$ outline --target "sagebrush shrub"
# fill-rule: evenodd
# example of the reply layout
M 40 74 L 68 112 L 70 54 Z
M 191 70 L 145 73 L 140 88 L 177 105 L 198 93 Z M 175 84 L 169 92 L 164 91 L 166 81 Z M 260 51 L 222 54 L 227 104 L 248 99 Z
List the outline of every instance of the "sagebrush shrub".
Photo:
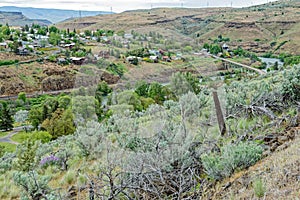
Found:
M 245 142 L 237 144 L 230 144 L 225 146 L 221 148 L 221 154 L 210 153 L 212 154 L 206 154 L 202 156 L 202 161 L 205 171 L 210 178 L 217 180 L 230 176 L 236 169 L 243 169 L 248 167 L 256 163 L 261 157 L 263 151 L 261 147 L 256 144 L 252 142 Z

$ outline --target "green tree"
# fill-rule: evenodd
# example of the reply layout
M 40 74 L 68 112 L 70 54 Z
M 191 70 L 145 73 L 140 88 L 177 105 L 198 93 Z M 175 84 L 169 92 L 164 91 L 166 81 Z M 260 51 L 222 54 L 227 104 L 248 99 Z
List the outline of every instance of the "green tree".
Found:
M 102 82 L 98 84 L 97 89 L 95 94 L 95 98 L 101 103 L 102 96 L 107 96 L 110 92 L 111 94 L 112 90 L 105 81 L 102 81 Z
M 134 57 L 131 63 L 134 65 L 138 65 L 139 62 L 137 57 Z
M 203 46 L 203 48 L 209 50 L 210 46 L 208 43 L 205 43 Z
M 53 32 L 51 32 L 49 38 L 49 43 L 53 45 L 59 45 L 59 44 L 61 40 L 61 38 L 60 34 Z
M 33 142 L 35 141 L 26 140 L 26 141 L 19 145 L 18 146 L 16 150 L 16 154 L 17 158 L 15 162 L 15 167 L 20 171 L 27 172 L 33 170 L 36 166 L 37 162 L 35 158 L 36 158 L 36 152 L 38 147 L 38 143 Z
M 11 109 L 8 104 L 7 102 L 2 102 L 0 110 L 0 130 L 3 130 L 8 131 L 13 129 L 13 121 L 14 123 L 13 119 Z
M 42 127 L 48 131 L 52 136 L 53 139 L 57 139 L 58 137 L 66 135 L 73 134 L 76 128 L 75 127 L 73 120 L 74 118 L 72 113 L 70 109 L 69 109 L 65 111 L 64 110 L 59 108 L 53 113 L 51 118 L 50 119 L 46 119 L 42 124 Z
M 149 84 L 146 81 L 142 80 L 137 82 L 136 81 L 135 87 L 135 91 L 139 96 L 148 97 Z
M 29 32 L 29 27 L 26 23 L 24 30 L 25 29 L 26 32 Z
M 65 109 L 66 110 L 71 104 L 71 99 L 70 97 L 66 95 L 67 96 L 62 96 L 58 98 L 58 107 L 61 108 Z
M 9 36 L 11 33 L 10 27 L 7 25 L 2 28 L 2 33 L 7 36 Z
M 150 105 L 155 104 L 155 102 L 152 98 L 148 97 L 149 98 L 141 97 L 140 96 L 140 100 L 143 107 L 143 110 L 146 110 Z
M 222 48 L 217 44 L 213 45 L 211 45 L 209 49 L 209 51 L 211 54 L 215 54 L 215 55 L 219 53 L 220 52 L 222 52 Z
M 34 29 L 32 27 L 30 30 L 30 34 L 34 34 Z
M 33 106 L 29 112 L 29 117 L 28 115 L 29 120 L 31 123 L 31 125 L 35 128 L 33 129 L 38 129 L 39 125 L 42 123 L 43 119 L 42 112 L 43 114 L 42 107 L 38 106 Z
M 85 30 L 84 32 L 85 36 L 92 36 L 92 32 L 89 30 Z
M 41 35 L 46 36 L 47 32 L 46 28 L 39 28 L 37 32 L 37 34 Z
M 53 26 L 52 26 L 49 28 L 49 32 L 52 33 L 59 33 L 59 29 L 57 27 Z
M 127 90 L 125 91 L 124 91 L 117 95 L 119 96 L 117 98 L 118 104 L 126 104 L 131 105 L 133 106 L 135 110 L 137 110 L 141 111 L 143 107 L 139 98 L 138 94 L 136 94 L 136 93 L 132 91 Z
M 18 51 L 18 48 L 22 45 L 16 40 L 14 40 L 13 43 L 9 43 L 9 46 L 12 52 L 13 51 L 15 53 L 19 52 Z
M 156 103 L 161 104 L 162 104 L 165 99 L 166 94 L 164 89 L 162 85 L 156 82 L 152 82 L 154 83 L 151 83 L 149 87 L 148 96 L 153 99 Z

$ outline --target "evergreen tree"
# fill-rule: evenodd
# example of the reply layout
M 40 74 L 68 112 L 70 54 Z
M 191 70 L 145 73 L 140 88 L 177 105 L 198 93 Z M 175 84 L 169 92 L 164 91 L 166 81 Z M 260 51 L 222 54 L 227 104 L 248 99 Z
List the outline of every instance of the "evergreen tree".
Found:
M 31 141 L 28 139 L 18 146 L 16 150 L 16 156 L 17 158 L 14 164 L 15 164 L 15 168 L 19 171 L 27 172 L 32 170 L 35 168 L 37 161 L 35 158 L 36 156 L 36 152 L 38 147 L 38 143 L 36 143 L 33 141 Z
M 11 112 L 11 110 L 6 102 L 3 102 L 0 109 L 0 130 L 3 130 L 8 131 L 13 129 L 13 118 Z

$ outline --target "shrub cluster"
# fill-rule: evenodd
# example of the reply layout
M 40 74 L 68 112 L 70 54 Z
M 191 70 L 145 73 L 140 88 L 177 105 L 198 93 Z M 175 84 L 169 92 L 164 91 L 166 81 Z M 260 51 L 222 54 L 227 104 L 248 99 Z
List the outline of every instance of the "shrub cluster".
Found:
M 235 170 L 239 169 L 243 169 L 248 167 L 256 163 L 261 157 L 263 151 L 261 147 L 254 143 L 250 142 L 243 142 L 236 145 L 232 144 L 227 145 L 221 148 L 221 153 L 219 154 L 214 153 L 206 154 L 202 155 L 202 161 L 205 171 L 210 178 L 217 180 L 230 176 Z

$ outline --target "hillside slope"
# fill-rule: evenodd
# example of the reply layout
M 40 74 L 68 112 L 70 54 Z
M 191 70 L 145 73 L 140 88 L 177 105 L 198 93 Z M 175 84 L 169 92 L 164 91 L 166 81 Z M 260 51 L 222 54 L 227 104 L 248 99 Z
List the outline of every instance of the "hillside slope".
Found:
M 37 8 L 23 7 L 5 6 L 4 7 L 0 7 L 0 11 L 17 12 L 22 12 L 26 17 L 34 19 L 45 19 L 55 23 L 71 18 L 75 17 L 79 17 L 79 11 L 74 10 L 51 9 Z M 99 15 L 106 14 L 111 14 L 111 12 L 101 11 L 80 11 L 82 13 L 80 13 L 82 17 Z
M 300 183 L 299 185 L 300 177 L 299 175 L 300 171 L 300 163 L 299 158 L 300 148 L 299 127 L 294 130 L 298 130 L 296 136 L 295 140 L 287 143 L 280 148 L 275 153 L 270 156 L 265 158 L 255 165 L 246 170 L 236 174 L 232 177 L 224 181 L 216 187 L 214 199 L 259 199 L 255 194 L 254 185 L 257 180 L 262 180 L 262 186 L 265 188 L 264 199 L 297 199 L 300 195 Z
M 6 12 L 0 11 L 0 24 L 6 24 L 6 23 L 10 25 L 11 26 L 23 26 L 27 24 L 30 24 L 35 23 L 33 24 L 47 25 L 51 24 L 51 22 L 47 20 L 37 19 L 30 19 L 25 16 L 20 12 Z
M 128 31 L 133 30 L 141 32 L 157 31 L 165 36 L 169 36 L 169 39 L 174 39 L 179 41 L 187 37 L 194 39 L 201 44 L 214 39 L 221 35 L 230 39 L 229 45 L 237 47 L 241 46 L 248 50 L 260 53 L 268 51 L 272 51 L 276 53 L 286 52 L 296 54 L 300 54 L 300 37 L 298 36 L 300 25 L 300 12 L 299 14 L 300 1 L 294 0 L 289 1 L 280 1 L 262 5 L 245 8 L 203 8 L 199 9 L 177 8 L 163 8 L 148 10 L 141 10 L 126 12 L 120 14 L 89 17 L 68 21 L 57 25 L 61 28 L 92 29 L 92 30 L 101 29 L 123 30 Z

